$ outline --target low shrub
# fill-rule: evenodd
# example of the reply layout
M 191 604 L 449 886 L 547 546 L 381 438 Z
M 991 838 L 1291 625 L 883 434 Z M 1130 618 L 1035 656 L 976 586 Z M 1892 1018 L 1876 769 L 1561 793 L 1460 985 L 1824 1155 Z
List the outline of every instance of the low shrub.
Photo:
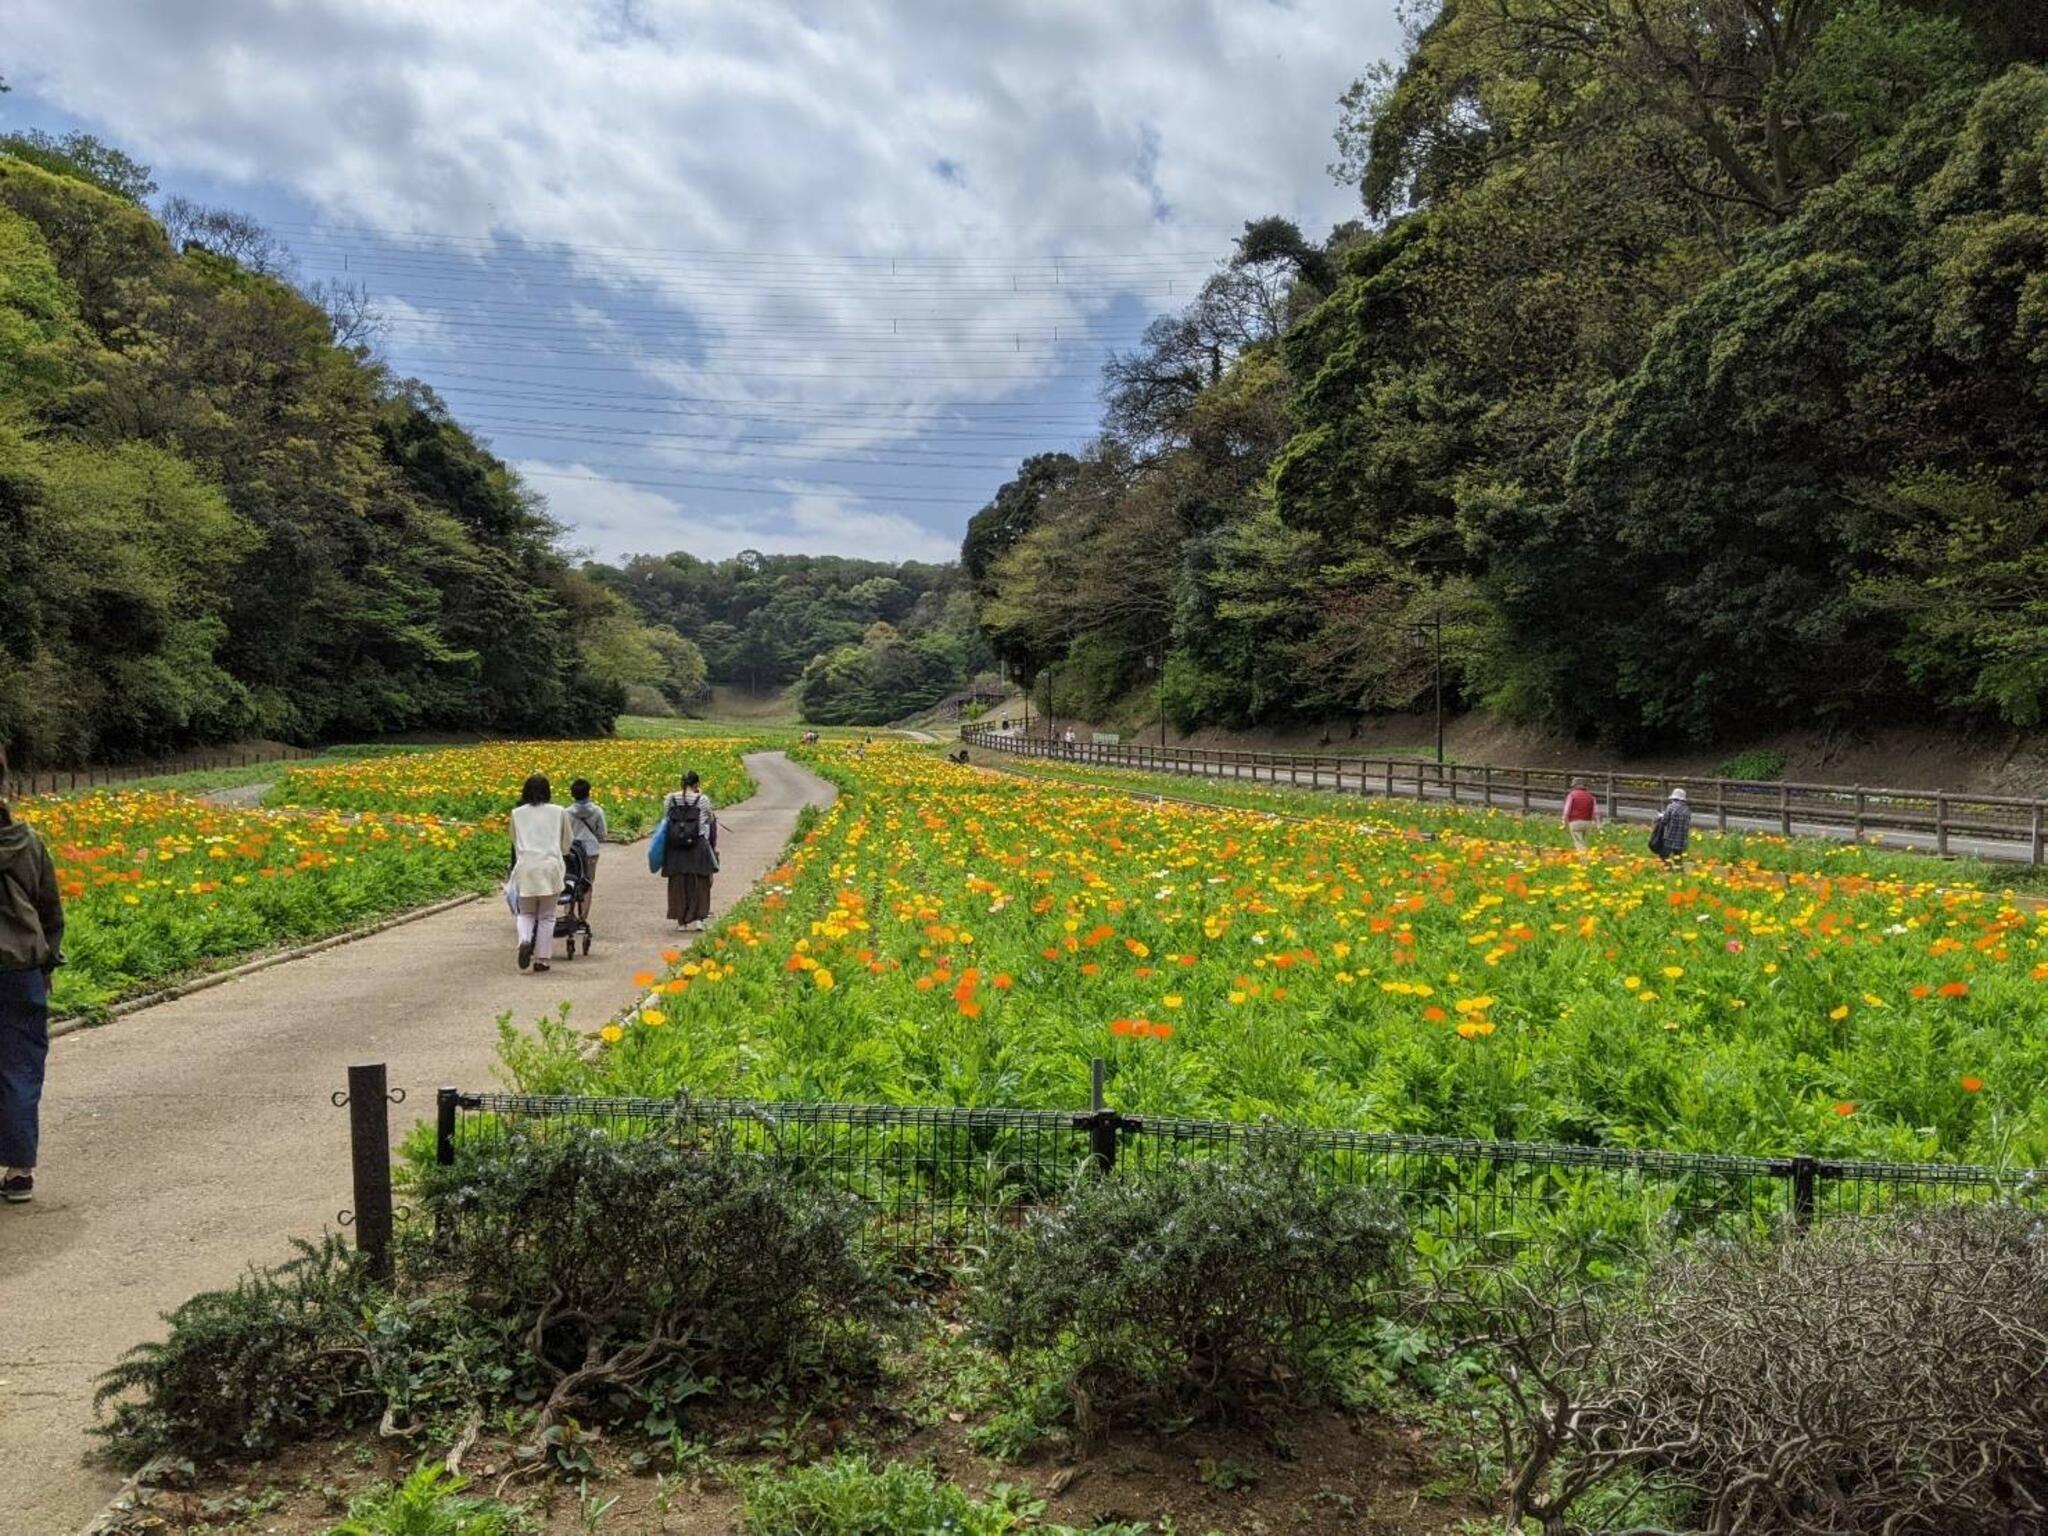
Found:
M 468 1496 L 466 1480 L 435 1464 L 421 1465 L 402 1482 L 357 1498 L 350 1503 L 347 1516 L 327 1536 L 522 1536 L 534 1527 L 524 1515 L 495 1499 Z
M 1129 1177 L 1085 1181 L 1066 1202 L 994 1245 L 973 1305 L 987 1341 L 1002 1352 L 1048 1351 L 1047 1365 L 1064 1373 L 1078 1428 L 1150 1410 L 1197 1417 L 1223 1416 L 1263 1395 L 1287 1394 L 1314 1382 L 1320 1345 L 1372 1319 L 1406 1243 L 1392 1198 L 1372 1187 L 1322 1185 L 1294 1150 L 1283 1148 L 1230 1163 L 1208 1159 L 1169 1163 Z
M 296 1258 L 272 1269 L 253 1269 L 231 1289 L 198 1294 L 167 1315 L 168 1338 L 137 1346 L 100 1379 L 94 1406 L 114 1405 L 100 1431 L 121 1459 L 134 1463 L 162 1453 L 195 1458 L 265 1455 L 311 1434 L 373 1417 L 382 1398 L 373 1380 L 364 1317 L 381 1295 L 364 1267 L 337 1234 L 317 1245 L 299 1242 Z
M 1652 1501 L 1674 1512 L 1658 1524 L 1731 1536 L 1783 1532 L 1820 1536 L 1882 1531 L 1898 1536 L 2008 1536 L 2048 1525 L 2048 1236 L 2038 1215 L 2004 1207 L 1919 1212 L 1880 1223 L 1841 1221 L 1774 1243 L 1694 1245 L 1673 1254 L 1616 1297 L 1587 1296 L 1543 1272 L 1460 1281 L 1464 1306 L 1480 1291 L 1500 1363 L 1498 1387 L 1515 1408 L 1501 1418 L 1511 1479 L 1509 1520 L 1534 1519 L 1546 1531 L 1580 1528 L 1595 1504 Z
M 1782 777 L 1786 766 L 1786 758 L 1783 752 L 1770 749 L 1749 749 L 1719 763 L 1714 770 L 1714 777 L 1748 781 L 1776 781 Z
M 1072 1527 L 1037 1522 L 1044 1505 L 1020 1490 L 997 1484 L 986 1500 L 977 1500 L 923 1468 L 894 1462 L 876 1467 L 860 1456 L 816 1463 L 785 1472 L 763 1471 L 741 1475 L 742 1513 L 744 1536 L 1002 1536 L 1028 1528 L 1045 1536 L 1080 1536 Z M 1143 1536 L 1146 1525 L 1105 1525 L 1092 1528 L 1095 1536 Z
M 796 1183 L 765 1161 L 718 1144 L 680 1145 L 653 1138 L 611 1136 L 590 1127 L 568 1127 L 552 1137 L 513 1136 L 467 1153 L 454 1167 L 425 1169 L 420 1178 L 421 1205 L 443 1236 L 436 1246 L 438 1266 L 478 1315 L 516 1321 L 547 1383 L 540 1430 L 573 1405 L 605 1403 L 685 1372 L 698 1379 L 787 1379 L 869 1361 L 883 1281 L 856 1247 L 863 1214 L 849 1200 Z

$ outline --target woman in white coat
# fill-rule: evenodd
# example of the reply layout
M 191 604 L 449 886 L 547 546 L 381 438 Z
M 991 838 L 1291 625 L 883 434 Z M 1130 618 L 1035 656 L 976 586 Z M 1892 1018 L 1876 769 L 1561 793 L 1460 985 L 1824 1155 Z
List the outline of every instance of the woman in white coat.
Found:
M 564 807 L 551 803 L 551 787 L 545 775 L 533 774 L 524 783 L 520 804 L 510 813 L 514 861 L 507 892 L 514 898 L 518 932 L 517 965 L 540 974 L 549 971 L 557 905 L 566 880 L 566 857 L 573 843 L 574 826 Z

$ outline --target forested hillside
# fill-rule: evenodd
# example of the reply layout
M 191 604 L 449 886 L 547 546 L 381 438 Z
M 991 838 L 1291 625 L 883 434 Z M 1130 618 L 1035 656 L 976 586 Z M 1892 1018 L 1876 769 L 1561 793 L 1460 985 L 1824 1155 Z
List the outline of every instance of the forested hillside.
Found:
M 1359 186 L 1362 220 L 1314 242 L 1280 220 L 1253 225 L 1199 298 L 1109 365 L 1103 437 L 1083 454 L 1034 457 L 972 524 L 963 553 L 992 645 L 1028 676 L 1056 667 L 1061 698 L 1095 711 L 1162 674 L 1167 707 L 1179 723 L 1244 725 L 1405 705 L 1428 692 L 1431 626 L 1441 615 L 1453 696 L 1620 746 L 1708 741 L 1810 721 L 2041 724 L 2048 701 L 2048 79 L 2048 10 L 2029 0 L 1444 0 L 1419 21 L 1399 65 L 1362 78 L 1344 102 L 1335 172 Z
M 279 246 L 244 218 L 171 199 L 164 210 L 181 231 L 181 249 L 139 201 L 153 190 L 146 169 L 90 139 L 20 135 L 0 141 L 0 649 L 0 745 L 16 763 L 75 763 L 258 735 L 303 742 L 422 728 L 558 733 L 607 731 L 630 683 L 664 683 L 673 670 L 626 605 L 568 565 L 543 506 L 419 384 L 393 377 L 362 343 L 350 294 L 302 294 L 279 278 Z
M 977 627 L 972 597 L 957 567 L 913 563 L 893 564 L 828 556 L 747 553 L 712 563 L 684 553 L 634 557 L 618 567 L 590 563 L 584 569 L 597 584 L 628 599 L 645 623 L 677 636 L 700 654 L 708 682 L 763 692 L 796 684 L 804 718 L 820 724 L 876 724 L 900 718 L 934 703 L 992 660 Z

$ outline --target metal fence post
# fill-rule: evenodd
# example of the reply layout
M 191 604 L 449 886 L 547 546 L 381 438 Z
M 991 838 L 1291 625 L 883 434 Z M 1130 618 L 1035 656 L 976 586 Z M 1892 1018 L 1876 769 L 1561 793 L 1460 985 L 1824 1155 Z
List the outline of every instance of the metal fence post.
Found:
M 367 1259 L 372 1277 L 385 1282 L 392 1276 L 391 1243 L 394 1220 L 390 1172 L 386 1065 L 379 1062 L 351 1065 L 348 1069 L 348 1089 L 342 1101 L 349 1109 L 356 1247 Z
M 1948 802 L 1946 794 L 1938 793 L 1936 797 L 1936 844 L 1938 854 L 1945 857 L 1949 851 L 1948 820 Z
M 455 1137 L 459 1104 L 459 1090 L 452 1086 L 443 1086 L 436 1091 L 436 1164 L 443 1167 L 452 1166 L 455 1161 Z
M 1119 1131 L 1127 1125 L 1136 1128 L 1138 1121 L 1126 1121 L 1105 1104 L 1106 1063 L 1101 1057 L 1091 1061 L 1091 1108 L 1088 1113 L 1074 1117 L 1075 1127 L 1089 1131 L 1091 1167 L 1097 1175 L 1106 1176 L 1114 1170 L 1118 1149 Z
M 1782 835 L 1788 838 L 1792 836 L 1792 820 L 1789 785 L 1780 783 L 1780 815 Z
M 1790 1174 L 1792 1189 L 1792 1211 L 1795 1228 L 1803 1232 L 1810 1228 L 1815 1217 L 1818 1164 L 1814 1157 L 1798 1156 L 1791 1159 Z

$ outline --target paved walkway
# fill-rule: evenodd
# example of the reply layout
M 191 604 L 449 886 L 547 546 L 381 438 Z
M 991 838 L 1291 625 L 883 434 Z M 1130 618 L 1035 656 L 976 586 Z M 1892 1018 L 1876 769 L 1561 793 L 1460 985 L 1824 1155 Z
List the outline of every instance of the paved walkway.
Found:
M 282 1258 L 292 1235 L 316 1236 L 350 1201 L 346 1114 L 328 1103 L 351 1062 L 385 1060 L 408 1101 L 393 1112 L 394 1141 L 431 1114 L 438 1085 L 491 1086 L 499 1014 L 525 1023 L 568 1003 L 577 1024 L 593 1029 L 639 995 L 631 978 L 684 938 L 662 918 L 664 895 L 638 846 L 607 850 L 596 886 L 593 953 L 538 977 L 515 970 L 513 924 L 500 901 L 472 904 L 62 1038 L 53 1045 L 44 1109 L 41 1188 L 34 1205 L 0 1209 L 0 1533 L 47 1536 L 79 1530 L 120 1485 L 111 1469 L 84 1463 L 93 1379 L 133 1343 L 160 1334 L 159 1315 L 197 1291 L 229 1283 L 247 1263 Z M 777 862 L 803 805 L 830 801 L 833 787 L 774 752 L 746 759 L 759 792 L 721 814 L 722 873 L 714 888 L 714 912 L 728 908 Z

